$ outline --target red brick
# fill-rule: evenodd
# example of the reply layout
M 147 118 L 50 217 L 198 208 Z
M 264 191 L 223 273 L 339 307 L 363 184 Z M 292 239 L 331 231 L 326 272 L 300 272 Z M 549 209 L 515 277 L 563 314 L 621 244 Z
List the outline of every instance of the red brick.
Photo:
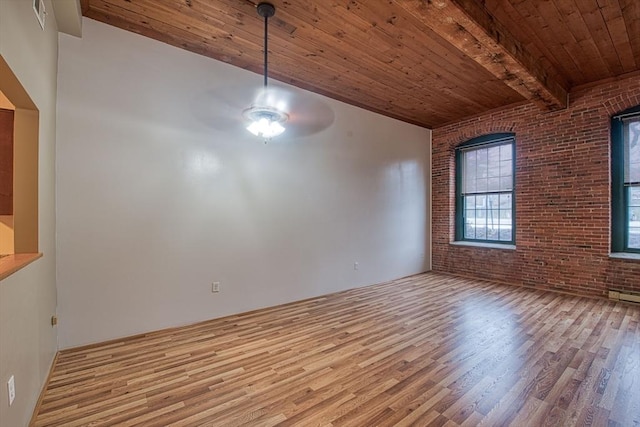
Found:
M 606 296 L 608 289 L 640 291 L 640 260 L 610 259 L 610 118 L 614 113 L 640 104 L 640 75 L 571 92 L 569 108 L 555 112 L 543 112 L 534 105 L 526 103 L 496 111 L 433 130 L 433 270 L 521 285 L 593 296 Z M 450 245 L 454 238 L 455 175 L 454 150 L 457 145 L 473 137 L 500 132 L 516 132 L 516 251 Z

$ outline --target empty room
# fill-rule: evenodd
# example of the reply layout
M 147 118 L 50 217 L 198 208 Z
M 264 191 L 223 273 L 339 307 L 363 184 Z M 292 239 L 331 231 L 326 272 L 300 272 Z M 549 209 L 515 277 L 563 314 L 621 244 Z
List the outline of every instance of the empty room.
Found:
M 636 426 L 640 425 L 640 3 L 636 0 L 461 0 L 318 1 L 246 0 L 0 0 L 0 427 L 47 426 Z

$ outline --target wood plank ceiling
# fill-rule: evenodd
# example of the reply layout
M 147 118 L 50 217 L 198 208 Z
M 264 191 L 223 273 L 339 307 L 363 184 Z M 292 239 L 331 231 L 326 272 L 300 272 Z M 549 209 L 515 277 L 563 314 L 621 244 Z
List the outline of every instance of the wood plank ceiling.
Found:
M 280 81 L 417 125 L 433 128 L 482 112 L 528 99 L 547 109 L 563 108 L 566 104 L 566 93 L 576 86 L 640 71 L 640 0 L 410 0 L 358 1 L 352 0 L 304 1 L 272 0 L 277 9 L 269 30 L 270 76 Z M 254 10 L 258 1 L 242 0 L 81 0 L 85 16 L 259 73 L 262 69 L 263 21 Z

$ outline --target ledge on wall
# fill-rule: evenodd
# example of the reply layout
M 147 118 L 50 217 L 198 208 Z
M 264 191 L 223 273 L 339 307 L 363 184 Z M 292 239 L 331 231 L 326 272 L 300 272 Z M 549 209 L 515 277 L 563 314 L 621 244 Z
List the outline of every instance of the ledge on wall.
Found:
M 2 280 L 21 269 L 32 262 L 41 257 L 42 257 L 42 253 L 23 253 L 21 254 L 14 254 L 2 256 L 0 258 L 0 280 Z
M 492 243 L 475 242 L 461 241 L 455 241 L 450 243 L 451 245 L 458 246 L 463 246 L 483 248 L 499 249 L 506 250 L 516 250 L 516 245 L 511 245 Z
M 609 254 L 609 257 L 613 259 L 617 259 L 632 260 L 640 261 L 640 254 L 625 252 L 614 252 Z

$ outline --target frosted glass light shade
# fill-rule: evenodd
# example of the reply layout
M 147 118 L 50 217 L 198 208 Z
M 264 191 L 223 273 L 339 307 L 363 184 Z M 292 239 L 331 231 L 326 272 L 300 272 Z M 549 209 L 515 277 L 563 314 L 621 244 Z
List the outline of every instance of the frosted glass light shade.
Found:
M 283 133 L 286 129 L 277 121 L 273 121 L 268 118 L 264 117 L 256 121 L 254 121 L 247 126 L 247 130 L 248 130 L 253 134 L 257 136 L 267 138 L 271 138 L 279 135 Z
M 285 127 L 282 125 L 288 120 L 288 115 L 272 108 L 260 107 L 253 107 L 244 111 L 243 115 L 249 122 L 247 129 L 252 134 L 266 139 L 270 139 L 279 135 L 285 131 Z

